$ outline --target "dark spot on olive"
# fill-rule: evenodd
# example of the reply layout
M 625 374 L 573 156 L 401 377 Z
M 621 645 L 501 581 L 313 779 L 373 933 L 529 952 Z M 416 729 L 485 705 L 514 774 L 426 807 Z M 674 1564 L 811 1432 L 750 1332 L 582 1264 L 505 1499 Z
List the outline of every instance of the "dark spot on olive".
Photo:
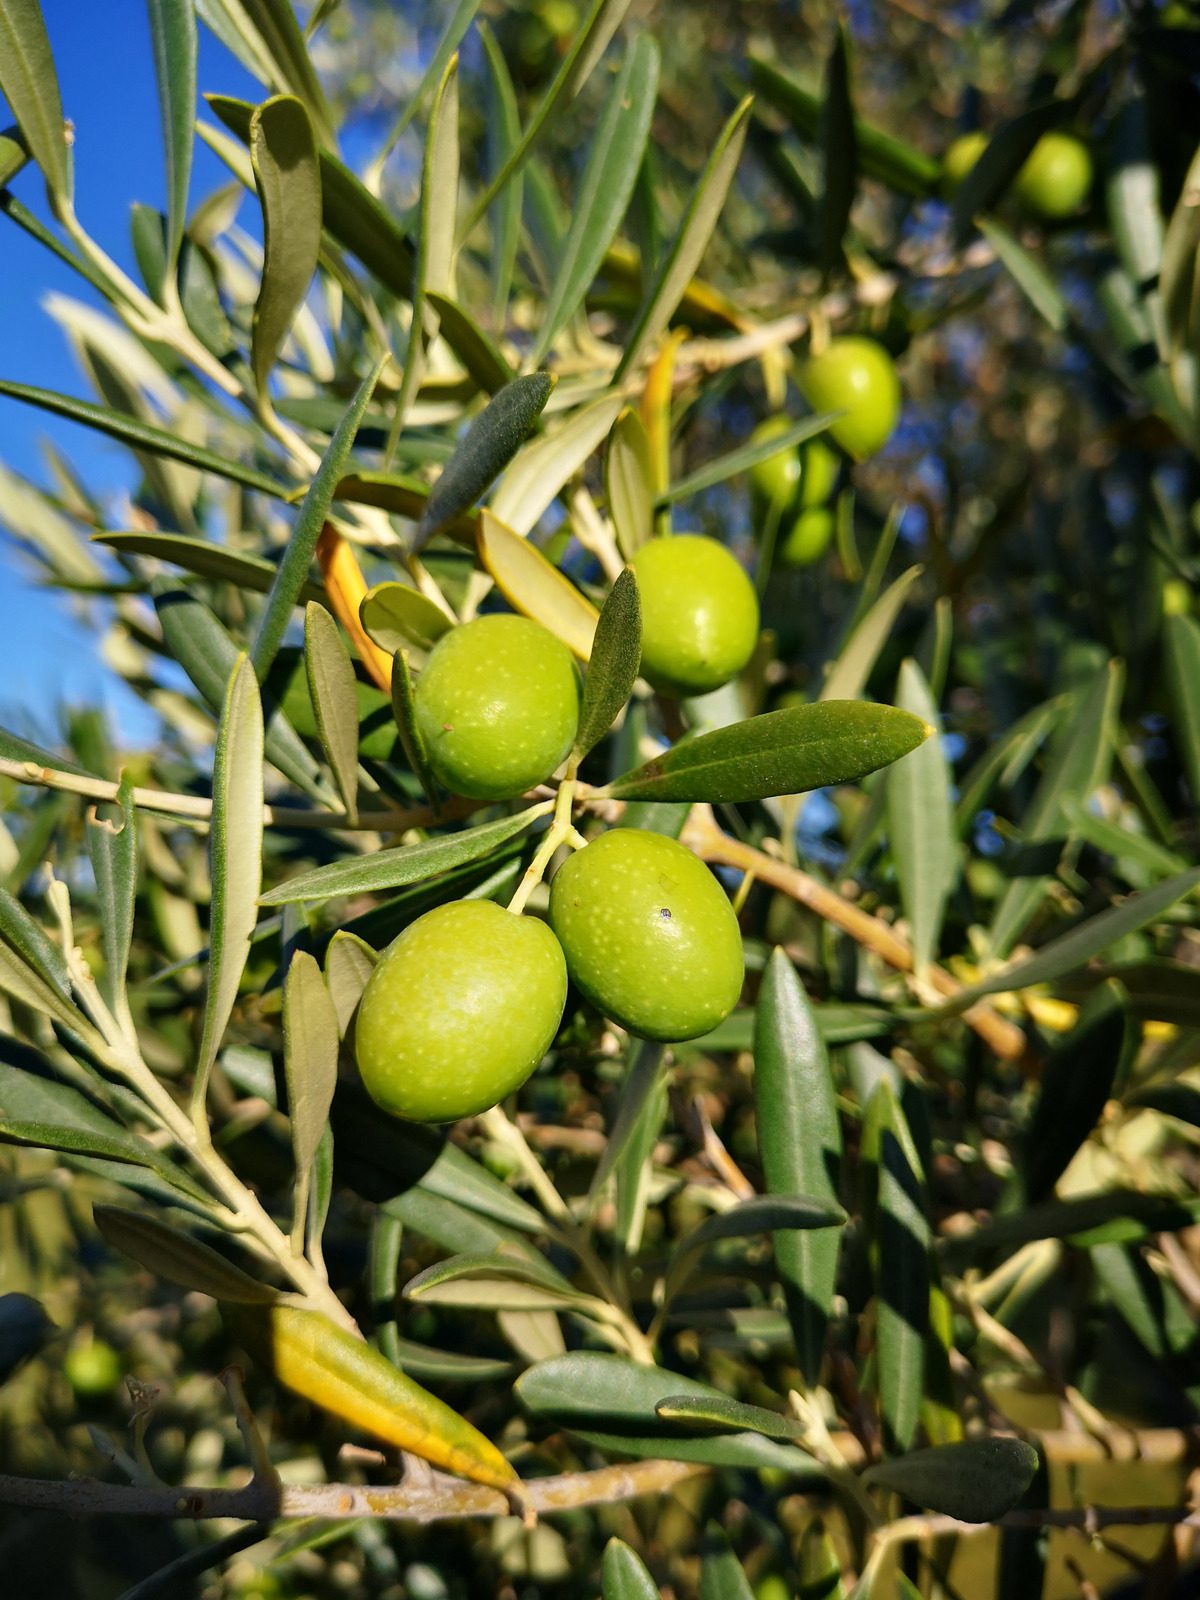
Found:
M 671 919 L 672 914 L 669 908 L 663 907 L 660 911 L 660 918 L 667 920 Z

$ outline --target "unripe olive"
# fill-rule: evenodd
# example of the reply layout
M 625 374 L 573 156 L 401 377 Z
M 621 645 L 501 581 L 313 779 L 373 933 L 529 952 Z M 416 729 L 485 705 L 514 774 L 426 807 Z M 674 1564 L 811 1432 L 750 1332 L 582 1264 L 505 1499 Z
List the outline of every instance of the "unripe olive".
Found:
M 763 506 L 770 506 L 778 502 L 785 507 L 790 506 L 798 495 L 801 476 L 801 462 L 798 450 L 789 446 L 758 462 L 748 470 L 752 492 Z M 749 444 L 759 444 L 787 432 L 791 426 L 791 420 L 781 414 L 762 421 L 750 435 Z
M 509 799 L 545 780 L 567 756 L 577 731 L 580 699 L 580 675 L 566 646 L 540 625 L 520 616 L 500 614 L 481 617 L 449 631 L 438 641 L 418 679 L 415 694 L 417 724 L 434 775 L 452 792 L 479 799 Z
M 598 1010 L 634 1034 L 664 1041 L 681 1041 L 706 1033 L 727 1016 L 739 999 L 744 973 L 742 941 L 733 909 L 713 874 L 687 848 L 662 834 L 619 827 L 606 832 L 566 861 L 553 879 L 550 900 L 550 921 L 561 943 L 572 979 Z
M 976 130 L 959 135 L 946 150 L 942 163 L 942 189 L 944 194 L 952 194 L 961 184 L 976 164 L 989 142 L 987 135 L 980 131 Z
M 706 693 L 729 681 L 746 665 L 758 642 L 759 608 L 753 585 L 734 556 L 719 541 L 700 535 L 682 534 L 650 540 L 635 553 L 631 564 L 637 577 L 642 609 L 642 674 L 657 688 L 668 694 L 695 695 Z
M 91 1339 L 85 1342 L 73 1345 L 68 1351 L 64 1360 L 64 1372 L 77 1398 L 87 1400 L 103 1399 L 114 1393 L 121 1381 L 123 1370 L 121 1359 L 116 1350 L 103 1339 Z
M 549 926 L 533 917 L 513 915 L 492 901 L 462 900 L 434 908 L 406 928 L 381 956 L 364 990 L 356 1020 L 355 1047 L 360 1077 L 371 1096 L 386 1112 L 418 1122 L 445 1122 L 482 1112 L 519 1087 L 543 1058 L 556 1033 L 565 1004 L 567 977 L 563 951 Z
M 811 564 L 822 556 L 832 540 L 835 530 L 835 517 L 832 511 L 819 507 L 802 511 L 781 544 L 780 559 L 785 566 L 796 567 Z
M 845 413 L 830 429 L 831 436 L 854 458 L 861 460 L 878 452 L 886 443 L 897 425 L 901 404 L 901 390 L 895 367 L 888 352 L 873 339 L 852 335 L 833 339 L 819 355 L 811 356 L 800 373 L 800 385 L 811 406 L 818 411 L 841 411 Z
M 1080 207 L 1091 186 L 1093 169 L 1091 156 L 1086 145 L 1074 136 L 1059 132 L 1049 132 L 1041 137 L 1017 174 L 1013 186 L 1017 198 L 1032 211 L 1044 218 L 1054 220 L 1070 216 Z

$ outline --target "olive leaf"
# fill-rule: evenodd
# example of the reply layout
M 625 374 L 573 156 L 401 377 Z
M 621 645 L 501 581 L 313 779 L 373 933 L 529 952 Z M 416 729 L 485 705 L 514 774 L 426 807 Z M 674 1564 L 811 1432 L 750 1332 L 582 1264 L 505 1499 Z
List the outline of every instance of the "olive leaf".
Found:
M 252 114 L 249 133 L 251 158 L 263 216 L 264 256 L 261 282 L 252 323 L 252 366 L 259 406 L 264 415 L 270 411 L 269 378 L 316 269 L 321 238 L 321 190 L 313 128 L 303 102 L 291 95 L 281 95 L 263 102 Z
M 899 1493 L 919 1506 L 968 1522 L 982 1523 L 996 1520 L 1020 1502 L 1038 1467 L 1037 1451 L 1020 1439 L 998 1436 L 968 1440 L 920 1450 L 872 1466 L 864 1473 L 863 1482 Z
M 637 412 L 627 407 L 619 415 L 610 432 L 605 458 L 604 477 L 609 516 L 612 522 L 618 547 L 626 561 L 631 560 L 638 548 L 652 536 L 654 504 L 650 447 L 645 428 Z
M 522 449 L 505 473 L 491 501 L 491 514 L 518 534 L 528 534 L 565 484 L 581 469 L 609 431 L 622 404 L 621 398 L 608 396 L 578 409 L 565 421 Z
M 233 1265 L 211 1248 L 150 1215 L 107 1205 L 96 1205 L 92 1213 L 98 1230 L 106 1242 L 160 1277 L 183 1288 L 207 1294 L 224 1303 L 269 1304 L 276 1299 L 279 1292 Z
M 345 1038 L 359 1001 L 376 963 L 376 952 L 363 940 L 345 929 L 338 929 L 330 940 L 325 959 L 325 979 L 337 1019 L 339 1033 Z
M 359 604 L 359 616 L 364 628 L 375 643 L 389 654 L 410 647 L 427 654 L 453 625 L 452 618 L 412 586 L 394 581 L 385 581 L 370 588 Z
M 295 1199 L 292 1235 L 294 1251 L 303 1249 L 313 1166 L 327 1124 L 337 1078 L 340 1033 L 337 1014 L 317 961 L 307 952 L 299 949 L 292 957 L 284 984 L 283 1014 L 285 1075 L 288 1089 L 288 1112 L 295 1170 Z
M 627 701 L 636 681 L 641 656 L 641 607 L 636 576 L 631 568 L 626 568 L 616 579 L 598 619 L 585 681 L 574 753 L 580 760 L 603 738 Z
M 509 604 L 559 637 L 578 658 L 588 661 L 599 616 L 594 607 L 566 577 L 529 541 L 520 537 L 485 509 L 480 518 L 478 541 L 480 560 Z
M 71 195 L 71 165 L 59 86 L 39 0 L 0 0 L 0 90 L 15 116 L 27 148 L 42 171 L 51 192 L 60 201 L 69 202 Z
M 928 737 L 928 725 L 906 711 L 859 701 L 825 701 L 761 715 L 684 741 L 642 767 L 616 780 L 606 792 L 623 800 L 684 800 L 693 802 L 732 803 L 851 782 L 906 755 Z
M 193 0 L 157 0 L 148 7 L 167 170 L 167 216 L 164 275 L 175 273 L 184 234 L 193 147 L 193 126 L 195 119 L 198 40 Z
M 323 606 L 310 602 L 305 611 L 305 641 L 304 658 L 307 683 L 321 742 L 348 816 L 353 822 L 357 809 L 357 768 L 359 733 L 358 704 L 354 668 L 335 622 Z

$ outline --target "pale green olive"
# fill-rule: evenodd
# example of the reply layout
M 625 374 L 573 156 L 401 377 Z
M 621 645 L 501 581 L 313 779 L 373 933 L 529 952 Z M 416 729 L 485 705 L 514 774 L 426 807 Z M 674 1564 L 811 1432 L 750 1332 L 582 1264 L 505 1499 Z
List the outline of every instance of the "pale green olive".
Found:
M 741 936 L 731 904 L 711 871 L 681 844 L 661 834 L 618 827 L 603 834 L 564 863 L 552 881 L 550 920 L 563 948 L 572 979 L 600 1012 L 638 1036 L 678 1042 L 709 1032 L 735 1007 L 745 971 Z
M 649 682 L 666 694 L 699 696 L 729 681 L 746 665 L 758 641 L 759 609 L 754 587 L 735 557 L 719 542 L 706 536 L 683 534 L 650 540 L 637 551 L 631 563 L 637 577 L 642 609 L 642 672 Z
M 371 1096 L 385 1111 L 416 1122 L 445 1122 L 482 1112 L 522 1085 L 545 1055 L 559 1027 L 565 1002 L 567 978 L 563 952 L 551 928 L 534 917 L 514 915 L 490 900 L 463 900 L 436 907 L 406 928 L 381 956 L 364 990 L 355 1025 L 355 1047 L 360 1077 Z
M 801 372 L 800 385 L 810 405 L 817 411 L 840 411 L 844 413 L 830 428 L 831 437 L 854 458 L 861 461 L 882 449 L 894 431 L 899 418 L 902 398 L 898 376 L 890 355 L 878 342 L 866 337 L 851 335 L 833 339 L 821 353 L 810 357 Z

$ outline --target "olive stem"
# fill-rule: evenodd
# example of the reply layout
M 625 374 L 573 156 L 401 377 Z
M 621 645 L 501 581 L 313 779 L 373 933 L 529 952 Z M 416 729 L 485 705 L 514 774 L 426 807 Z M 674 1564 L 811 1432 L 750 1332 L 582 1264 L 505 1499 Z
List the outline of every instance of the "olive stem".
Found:
M 547 867 L 557 850 L 564 844 L 570 844 L 572 848 L 580 848 L 579 840 L 586 843 L 575 828 L 572 819 L 572 812 L 577 786 L 577 758 L 569 762 L 566 774 L 558 789 L 551 824 L 542 843 L 536 852 L 507 907 L 508 911 L 517 915 L 522 913 L 533 890 L 541 883 Z
M 528 1144 L 522 1131 L 509 1117 L 501 1106 L 497 1105 L 479 1114 L 478 1120 L 485 1134 L 510 1152 L 548 1215 L 561 1223 L 571 1224 L 570 1209 Z

